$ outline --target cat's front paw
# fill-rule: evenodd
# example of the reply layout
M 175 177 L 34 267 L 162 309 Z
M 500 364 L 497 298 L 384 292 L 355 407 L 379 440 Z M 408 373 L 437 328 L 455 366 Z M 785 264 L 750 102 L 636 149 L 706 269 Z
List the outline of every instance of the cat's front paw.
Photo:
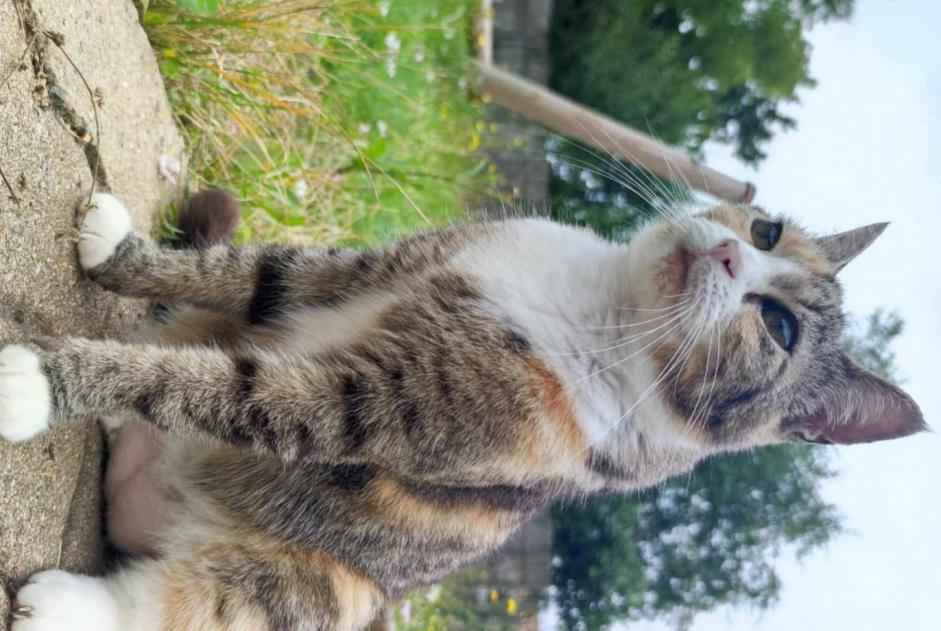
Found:
M 117 631 L 118 612 L 115 600 L 100 579 L 72 574 L 58 570 L 48 570 L 35 575 L 18 591 L 12 612 L 13 620 L 11 631 Z
M 105 193 L 99 193 L 92 196 L 90 207 L 81 227 L 78 244 L 79 261 L 83 269 L 89 270 L 107 261 L 115 252 L 117 247 L 131 231 L 132 227 L 130 215 L 122 203 L 113 196 Z
M 41 370 L 37 354 L 21 346 L 9 345 L 0 350 L 0 437 L 11 442 L 23 441 L 33 437 L 48 427 L 51 410 L 51 401 L 48 380 Z

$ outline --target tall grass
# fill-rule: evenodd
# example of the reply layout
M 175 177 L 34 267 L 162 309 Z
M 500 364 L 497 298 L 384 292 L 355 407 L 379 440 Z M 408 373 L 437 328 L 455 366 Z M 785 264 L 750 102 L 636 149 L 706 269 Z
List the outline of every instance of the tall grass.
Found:
M 492 169 L 481 151 L 481 106 L 467 95 L 467 70 L 472 51 L 470 31 L 477 0 L 379 0 L 375 1 L 235 0 L 212 2 L 156 0 L 149 3 L 142 20 L 158 58 L 175 116 L 186 136 L 191 187 L 220 186 L 235 190 L 246 208 L 242 239 L 335 243 L 370 242 L 418 226 L 436 225 L 462 212 L 492 186 Z

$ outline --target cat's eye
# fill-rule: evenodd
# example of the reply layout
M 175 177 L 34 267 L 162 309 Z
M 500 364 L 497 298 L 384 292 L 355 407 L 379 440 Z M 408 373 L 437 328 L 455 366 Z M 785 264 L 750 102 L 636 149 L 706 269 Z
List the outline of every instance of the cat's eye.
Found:
M 768 251 L 772 250 L 778 242 L 782 233 L 783 225 L 781 222 L 772 222 L 762 219 L 755 219 L 752 223 L 750 230 L 753 244 L 757 248 L 761 250 Z
M 766 329 L 773 340 L 785 351 L 791 352 L 798 338 L 799 326 L 796 318 L 791 311 L 772 299 L 764 298 L 761 302 L 761 315 Z

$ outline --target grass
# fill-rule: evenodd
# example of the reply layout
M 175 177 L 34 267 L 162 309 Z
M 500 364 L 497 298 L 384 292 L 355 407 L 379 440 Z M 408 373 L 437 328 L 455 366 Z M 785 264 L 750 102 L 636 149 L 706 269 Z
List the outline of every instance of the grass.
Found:
M 473 51 L 471 28 L 478 0 L 387 0 L 365 1 L 246 0 L 150 0 L 142 21 L 157 55 L 175 117 L 186 137 L 191 190 L 214 185 L 232 190 L 243 200 L 245 219 L 239 239 L 327 244 L 368 244 L 417 227 L 438 225 L 463 213 L 466 207 L 491 189 L 496 177 L 480 146 L 485 132 L 481 105 L 467 94 L 467 70 Z

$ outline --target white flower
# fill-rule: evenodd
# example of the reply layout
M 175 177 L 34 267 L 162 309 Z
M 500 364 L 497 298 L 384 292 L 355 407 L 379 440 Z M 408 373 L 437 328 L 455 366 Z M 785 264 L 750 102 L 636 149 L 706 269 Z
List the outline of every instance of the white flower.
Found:
M 395 32 L 390 31 L 386 36 L 384 41 L 387 49 L 392 53 L 396 53 L 400 50 L 401 46 L 401 41 Z
M 298 179 L 292 187 L 292 191 L 295 196 L 300 199 L 304 199 L 307 195 L 309 191 L 309 185 L 307 181 L 303 179 Z

